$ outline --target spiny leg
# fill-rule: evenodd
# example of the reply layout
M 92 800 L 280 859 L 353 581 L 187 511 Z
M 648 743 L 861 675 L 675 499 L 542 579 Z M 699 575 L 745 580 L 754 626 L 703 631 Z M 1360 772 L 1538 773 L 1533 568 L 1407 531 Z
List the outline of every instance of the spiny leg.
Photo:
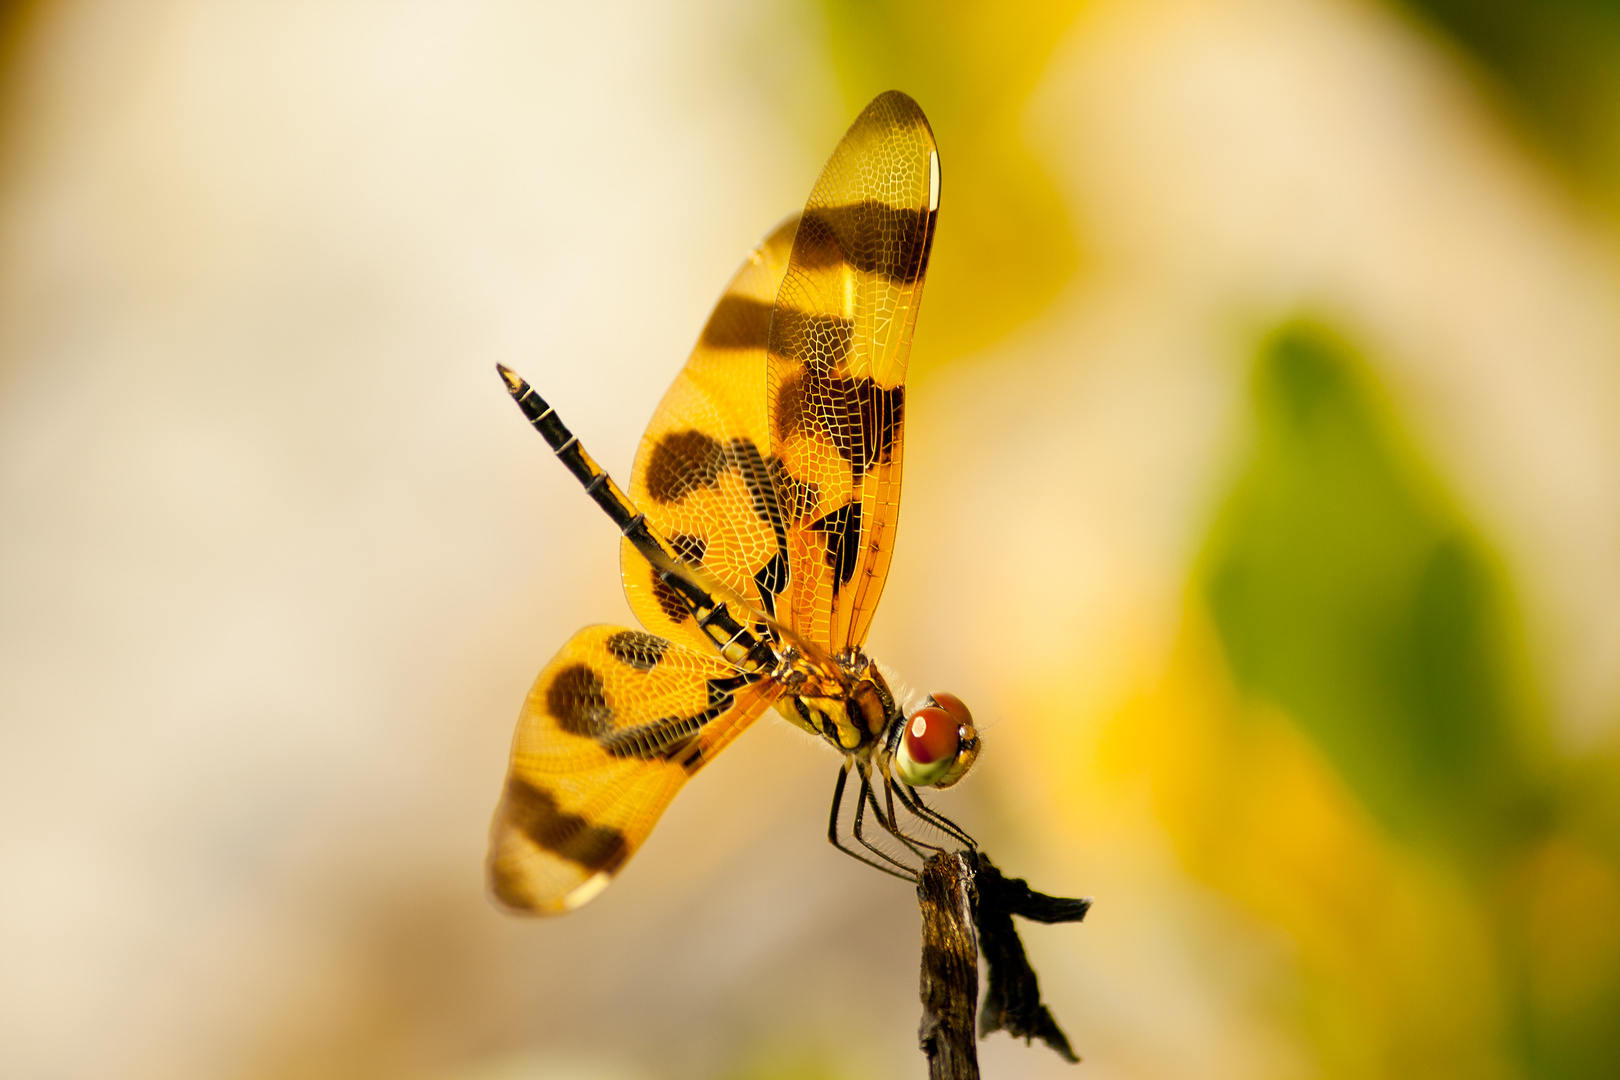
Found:
M 864 810 L 869 801 L 874 807 L 879 821 L 883 823 L 883 814 L 873 795 L 868 772 L 860 768 L 861 786 L 852 826 L 852 832 L 856 840 L 879 857 L 911 874 L 910 868 L 901 861 L 873 844 L 865 838 L 863 831 Z
M 977 850 L 977 843 L 966 831 L 942 814 L 926 805 L 922 800 L 920 794 L 914 790 L 902 790 L 901 801 L 920 819 L 934 826 L 968 848 Z
M 903 874 L 888 866 L 878 862 L 846 846 L 842 843 L 838 834 L 838 817 L 850 767 L 850 763 L 847 759 L 840 770 L 835 786 L 829 819 L 828 840 L 838 850 L 854 858 L 887 874 L 909 881 L 915 881 L 915 877 L 908 873 Z
M 943 815 L 926 806 L 917 792 L 903 784 L 895 784 L 900 801 L 919 819 L 935 827 L 971 849 L 976 850 L 976 842 L 962 829 Z
M 920 860 L 926 861 L 928 856 L 916 845 L 920 844 L 936 851 L 942 850 L 933 845 L 908 835 L 898 827 L 893 808 L 892 795 L 890 795 L 887 815 L 877 799 L 876 786 L 870 782 L 870 774 L 863 769 L 862 776 L 866 783 L 867 798 L 877 820 L 884 830 L 901 843 L 909 852 Z M 885 792 L 889 795 L 889 782 L 887 777 L 880 773 L 880 777 L 884 782 Z
M 894 805 L 893 785 L 888 776 L 883 776 L 888 819 L 887 825 L 891 832 L 898 832 L 899 828 L 897 816 Z
M 918 844 L 937 853 L 947 849 L 921 838 L 908 835 L 900 828 L 894 804 L 894 791 L 896 783 L 885 773 L 880 775 L 883 783 L 887 805 L 887 819 L 883 821 L 885 829 L 901 841 L 915 854 L 926 861 L 926 857 L 918 848 Z M 874 800 L 874 808 L 882 819 L 882 811 L 878 809 Z

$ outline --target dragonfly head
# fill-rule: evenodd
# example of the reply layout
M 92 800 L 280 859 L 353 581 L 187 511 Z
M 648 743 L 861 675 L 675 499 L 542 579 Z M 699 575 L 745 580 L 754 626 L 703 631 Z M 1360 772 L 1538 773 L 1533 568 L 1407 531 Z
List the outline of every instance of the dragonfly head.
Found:
M 981 741 L 969 710 L 959 698 L 949 693 L 935 692 L 904 720 L 904 729 L 894 756 L 895 768 L 901 781 L 912 787 L 950 787 L 967 773 L 978 756 Z

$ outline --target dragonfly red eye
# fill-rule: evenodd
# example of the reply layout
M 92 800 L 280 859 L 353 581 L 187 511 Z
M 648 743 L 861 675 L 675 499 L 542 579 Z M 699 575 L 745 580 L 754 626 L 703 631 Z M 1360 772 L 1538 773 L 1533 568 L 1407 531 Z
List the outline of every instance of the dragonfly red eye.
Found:
M 976 759 L 980 748 L 980 741 L 969 710 L 959 698 L 949 693 L 937 692 L 929 696 L 927 704 L 916 710 L 908 720 L 895 757 L 895 766 L 900 779 L 912 787 L 929 786 L 941 788 L 952 786 L 969 770 Z
M 936 704 L 950 714 L 959 725 L 971 729 L 973 725 L 973 719 L 970 711 L 960 698 L 947 692 L 934 692 L 930 696 Z
M 954 758 L 960 746 L 959 731 L 961 724 L 944 708 L 926 707 L 917 711 L 908 723 L 905 735 L 905 747 L 910 759 L 919 765 L 924 766 Z

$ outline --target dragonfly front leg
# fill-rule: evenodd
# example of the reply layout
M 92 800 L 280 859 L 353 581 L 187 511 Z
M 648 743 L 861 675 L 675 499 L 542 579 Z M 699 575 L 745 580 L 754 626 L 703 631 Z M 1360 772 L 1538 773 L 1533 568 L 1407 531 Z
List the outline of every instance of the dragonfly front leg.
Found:
M 971 850 L 977 850 L 977 844 L 968 834 L 948 818 L 926 806 L 917 792 L 903 784 L 895 784 L 899 789 L 899 801 L 917 818 L 935 827 Z
M 838 828 L 839 814 L 851 764 L 847 759 L 840 770 L 835 786 L 829 819 L 828 841 L 840 851 L 887 874 L 914 882 L 916 877 L 908 872 L 902 873 L 845 845 L 840 838 Z M 863 806 L 865 793 L 869 793 L 869 788 L 863 783 Z M 858 806 L 856 818 L 859 822 L 860 810 Z M 891 862 L 895 860 L 877 851 Z
M 890 834 L 901 840 L 915 855 L 926 861 L 927 857 L 919 850 L 917 844 L 936 852 L 943 852 L 945 849 L 931 842 L 905 834 L 900 828 L 894 804 L 894 794 L 895 782 L 886 774 L 881 774 L 887 805 L 887 818 L 883 818 L 883 811 L 878 808 L 874 798 L 873 806 L 885 828 Z M 903 793 L 901 804 L 905 805 Z
M 904 863 L 872 843 L 864 837 L 863 825 L 865 808 L 870 803 L 880 824 L 889 832 L 902 842 L 914 854 L 922 859 L 921 853 L 916 850 L 904 836 L 889 828 L 871 786 L 870 776 L 866 769 L 860 768 L 861 787 L 852 828 L 855 839 L 870 851 L 886 861 L 907 871 L 908 875 L 913 873 Z

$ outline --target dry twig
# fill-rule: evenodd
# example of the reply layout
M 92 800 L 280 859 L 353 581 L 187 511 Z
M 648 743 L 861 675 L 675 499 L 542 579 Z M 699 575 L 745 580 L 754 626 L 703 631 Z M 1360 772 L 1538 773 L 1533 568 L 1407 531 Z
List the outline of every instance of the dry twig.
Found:
M 979 1076 L 974 1038 L 974 1016 L 977 999 L 977 958 L 982 950 L 987 965 L 987 993 L 977 1029 L 980 1038 L 998 1029 L 1029 1041 L 1037 1037 L 1070 1062 L 1079 1061 L 1041 999 L 1037 980 L 1012 921 L 1013 914 L 1045 923 L 1081 921 L 1092 901 L 1056 898 L 1031 890 L 1023 880 L 1005 878 L 982 851 L 937 854 L 927 861 L 919 878 L 918 893 L 922 922 L 921 997 L 924 1011 L 918 1039 L 928 1059 L 930 1080 L 976 1080 Z

